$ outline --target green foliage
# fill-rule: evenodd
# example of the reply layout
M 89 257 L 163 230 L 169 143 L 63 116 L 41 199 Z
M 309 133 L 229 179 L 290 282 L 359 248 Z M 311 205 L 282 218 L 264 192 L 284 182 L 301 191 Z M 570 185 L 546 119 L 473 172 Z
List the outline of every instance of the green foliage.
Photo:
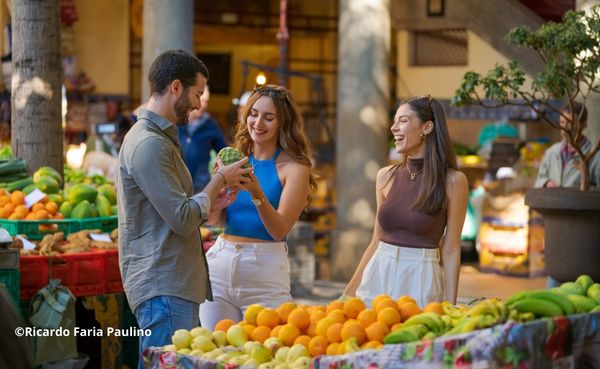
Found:
M 519 61 L 512 61 L 505 65 L 498 64 L 484 75 L 471 71 L 465 73 L 460 86 L 450 104 L 457 106 L 476 104 L 490 108 L 510 105 L 529 106 L 538 113 L 540 117 L 555 128 L 559 128 L 557 123 L 549 120 L 545 112 L 559 113 L 558 108 L 551 104 L 551 100 L 560 99 L 567 101 L 585 101 L 591 92 L 600 92 L 600 86 L 597 79 L 600 66 L 600 5 L 596 5 L 587 13 L 583 11 L 568 11 L 560 23 L 550 22 L 544 24 L 535 32 L 525 26 L 516 27 L 505 36 L 508 43 L 535 50 L 543 62 L 543 69 L 534 76 L 529 89 L 525 88 L 525 72 Z M 571 144 L 577 148 L 575 144 L 582 133 L 581 126 L 573 120 L 570 129 L 566 130 L 569 135 Z M 579 149 L 579 154 L 585 159 L 580 171 L 587 170 L 587 165 L 596 149 L 584 156 Z M 589 184 L 582 183 L 582 187 L 588 188 Z

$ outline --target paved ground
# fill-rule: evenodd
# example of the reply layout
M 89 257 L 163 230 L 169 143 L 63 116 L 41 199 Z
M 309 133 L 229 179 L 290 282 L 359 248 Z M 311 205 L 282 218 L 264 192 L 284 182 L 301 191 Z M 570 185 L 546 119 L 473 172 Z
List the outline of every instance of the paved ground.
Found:
M 458 296 L 458 302 L 467 303 L 472 300 L 484 297 L 492 297 L 505 298 L 518 291 L 526 289 L 532 289 L 545 288 L 546 282 L 546 277 L 537 277 L 533 278 L 505 276 L 493 273 L 484 273 L 479 271 L 476 265 L 472 264 L 468 264 L 461 267 Z M 300 304 L 306 304 L 323 305 L 341 296 L 346 283 L 330 281 L 316 280 L 313 288 L 310 293 L 304 292 L 299 292 L 293 293 L 294 301 Z

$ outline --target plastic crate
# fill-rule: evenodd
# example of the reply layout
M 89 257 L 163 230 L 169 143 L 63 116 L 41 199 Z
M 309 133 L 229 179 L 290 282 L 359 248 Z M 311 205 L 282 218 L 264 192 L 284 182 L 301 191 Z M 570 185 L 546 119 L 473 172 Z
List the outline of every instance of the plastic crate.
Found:
M 0 284 L 5 284 L 9 293 L 12 297 L 15 307 L 19 307 L 19 293 L 20 289 L 19 282 L 20 284 L 19 273 L 19 269 L 0 269 Z
M 80 226 L 79 230 L 94 229 L 99 229 L 104 232 L 109 233 L 118 227 L 118 216 L 114 215 L 112 216 L 82 219 L 79 219 Z
M 25 235 L 31 240 L 41 240 L 46 234 L 53 234 L 57 232 L 64 232 L 65 235 L 76 232 L 80 230 L 80 219 L 46 220 L 16 220 L 0 219 L 0 225 L 8 231 L 10 235 L 14 237 L 19 234 Z
M 51 278 L 60 279 L 62 284 L 68 287 L 75 296 L 79 297 L 96 295 L 105 293 L 106 287 L 105 267 L 106 259 L 104 251 L 83 253 L 65 254 L 52 257 L 52 261 Z M 21 285 L 20 300 L 28 300 L 40 289 L 49 283 L 50 263 L 50 258 L 47 256 L 21 256 Z
M 109 250 L 105 250 L 105 261 L 106 293 L 124 292 L 120 271 L 118 253 L 118 249 L 113 249 Z

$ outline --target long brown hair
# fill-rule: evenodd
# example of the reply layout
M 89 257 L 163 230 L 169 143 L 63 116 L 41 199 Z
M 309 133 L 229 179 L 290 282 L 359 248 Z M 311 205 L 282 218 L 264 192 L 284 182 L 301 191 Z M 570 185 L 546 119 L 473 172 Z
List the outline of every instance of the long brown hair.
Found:
M 446 181 L 449 170 L 457 170 L 457 164 L 456 157 L 451 144 L 444 111 L 440 103 L 430 96 L 414 97 L 401 102 L 399 106 L 407 104 L 413 110 L 424 125 L 428 121 L 433 122 L 433 131 L 424 137 L 425 143 L 424 167 L 422 186 L 412 207 L 431 215 L 447 207 Z M 405 157 L 401 162 L 390 169 L 394 172 L 399 168 L 407 165 Z
M 278 144 L 287 154 L 299 163 L 306 165 L 310 168 L 309 185 L 312 192 L 316 192 L 317 186 L 316 177 L 312 171 L 312 163 L 310 159 L 312 156 L 312 151 L 305 133 L 303 120 L 299 112 L 294 98 L 290 91 L 283 87 L 275 85 L 266 85 L 262 87 L 255 88 L 241 112 L 241 120 L 238 124 L 235 136 L 235 142 L 234 147 L 239 150 L 248 157 L 252 152 L 253 142 L 248 130 L 246 122 L 252 108 L 257 100 L 263 96 L 267 96 L 271 98 L 275 106 L 277 119 L 279 126 Z

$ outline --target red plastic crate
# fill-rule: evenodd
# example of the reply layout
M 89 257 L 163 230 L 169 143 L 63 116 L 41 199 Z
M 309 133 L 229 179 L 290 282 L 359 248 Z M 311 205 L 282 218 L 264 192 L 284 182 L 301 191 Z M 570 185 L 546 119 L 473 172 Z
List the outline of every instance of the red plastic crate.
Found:
M 89 296 L 103 294 L 106 289 L 105 283 L 106 259 L 104 252 L 90 252 L 86 253 L 66 254 L 52 257 L 52 269 L 51 278 L 56 279 L 60 279 L 62 284 L 68 287 L 75 296 Z M 47 285 L 49 281 L 50 259 L 48 256 L 22 256 L 20 261 L 21 276 L 20 281 L 21 287 L 20 300 L 29 300 L 38 290 Z
M 105 264 L 106 272 L 105 270 L 106 282 L 106 293 L 124 292 L 123 288 L 121 276 L 120 271 L 118 253 L 118 249 L 110 249 L 104 251 L 106 260 Z

